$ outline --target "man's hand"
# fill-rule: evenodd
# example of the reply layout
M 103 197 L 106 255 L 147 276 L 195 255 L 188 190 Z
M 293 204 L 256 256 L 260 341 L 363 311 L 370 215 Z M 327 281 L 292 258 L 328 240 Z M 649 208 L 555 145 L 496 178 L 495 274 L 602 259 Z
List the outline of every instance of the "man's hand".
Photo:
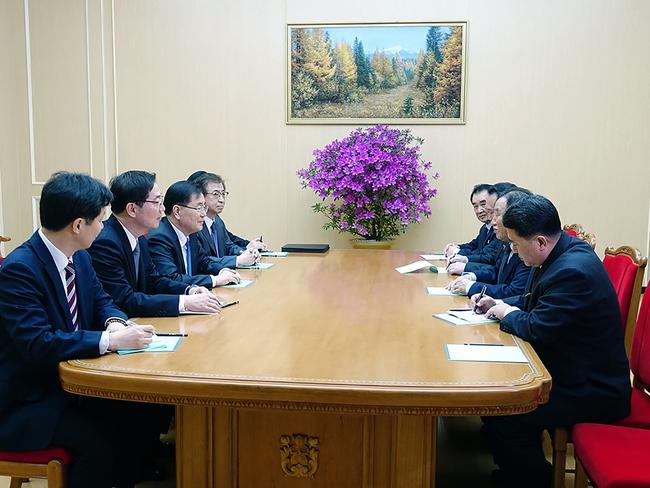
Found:
M 236 259 L 236 266 L 249 266 L 255 264 L 259 257 L 259 251 L 256 249 L 251 250 L 246 248 Z
M 251 240 L 247 246 L 247 250 L 251 251 L 255 250 L 262 251 L 266 251 L 267 247 L 265 243 L 263 242 L 258 238 L 257 239 Z
M 456 262 L 449 265 L 448 264 L 447 270 L 448 274 L 461 275 L 464 271 L 465 267 L 465 263 Z
M 477 293 L 471 296 L 471 302 L 476 308 L 480 313 L 484 313 L 488 310 L 493 307 L 497 304 L 496 300 L 488 296 L 483 296 L 479 301 L 480 293 Z
M 497 303 L 497 304 L 488 309 L 485 314 L 487 318 L 494 318 L 500 320 L 504 318 L 505 311 L 511 306 L 505 303 Z
M 238 283 L 242 280 L 238 272 L 228 268 L 223 268 L 216 277 L 215 284 L 217 286 L 221 286 L 226 285 L 232 283 Z
M 199 293 L 185 297 L 184 304 L 185 310 L 195 312 L 220 313 L 221 309 L 220 303 L 215 295 L 208 291 L 208 293 Z
M 211 292 L 208 288 L 201 286 L 192 286 L 188 292 L 188 295 L 203 294 L 211 294 Z
M 467 257 L 462 255 L 456 254 L 456 255 L 450 258 L 448 262 L 449 264 L 456 263 L 466 263 L 468 262 L 468 258 Z
M 466 277 L 459 277 L 448 284 L 446 288 L 453 293 L 462 294 L 467 294 L 467 285 L 469 281 Z
M 460 250 L 459 246 L 455 243 L 450 243 L 445 246 L 444 253 L 446 257 L 449 257 L 454 255 Z
M 109 331 L 109 343 L 108 350 L 113 351 L 124 349 L 142 349 L 147 347 L 151 342 L 154 332 L 154 327 L 151 325 L 145 325 L 135 324 L 130 326 L 118 328 L 117 330 Z

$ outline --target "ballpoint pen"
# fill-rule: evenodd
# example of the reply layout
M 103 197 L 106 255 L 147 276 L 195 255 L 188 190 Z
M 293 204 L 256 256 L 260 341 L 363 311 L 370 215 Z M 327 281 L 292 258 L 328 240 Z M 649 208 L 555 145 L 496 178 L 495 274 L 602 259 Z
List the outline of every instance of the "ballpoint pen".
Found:
M 474 313 L 478 313 L 478 305 L 481 299 L 484 297 L 487 287 L 486 285 L 483 285 L 482 289 L 479 296 L 476 301 L 476 303 L 473 309 Z
M 464 343 L 464 345 L 469 346 L 504 346 L 504 344 L 490 343 Z
M 156 336 L 165 337 L 186 337 L 189 335 L 186 333 L 155 333 Z

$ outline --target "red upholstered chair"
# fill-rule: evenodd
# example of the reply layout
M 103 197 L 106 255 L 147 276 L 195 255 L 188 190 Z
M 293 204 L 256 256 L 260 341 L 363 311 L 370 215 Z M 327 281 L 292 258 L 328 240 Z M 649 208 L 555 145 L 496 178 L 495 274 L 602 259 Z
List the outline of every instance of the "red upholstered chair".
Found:
M 564 225 L 563 230 L 568 234 L 574 237 L 576 237 L 586 242 L 594 249 L 596 245 L 596 238 L 594 234 L 585 232 L 581 224 L 571 224 L 569 225 Z
M 596 488 L 650 488 L 650 470 L 647 463 L 650 458 L 650 430 L 600 424 L 585 423 L 576 425 L 573 430 L 576 462 L 575 488 L 586 488 L 588 477 Z
M 23 482 L 27 482 L 29 478 L 43 478 L 48 480 L 48 488 L 65 488 L 65 466 L 71 463 L 71 455 L 66 449 L 54 447 L 42 450 L 13 452 L 0 451 L 0 475 L 11 477 L 10 488 L 20 488 Z
M 647 463 L 650 458 L 650 396 L 646 391 L 650 386 L 650 293 L 645 293 L 636 325 L 630 360 L 631 368 L 634 378 L 633 382 L 631 412 L 629 416 L 613 425 L 589 424 L 590 423 L 574 425 L 573 435 L 576 457 L 576 487 L 586 487 L 586 475 L 590 478 L 598 488 L 633 487 L 650 487 L 650 470 Z M 579 461 L 584 468 L 579 467 Z
M 603 263 L 616 290 L 621 311 L 624 330 L 626 351 L 630 354 L 632 340 L 641 293 L 643 275 L 647 264 L 647 258 L 643 257 L 638 249 L 627 246 L 622 246 L 616 249 L 606 247 Z

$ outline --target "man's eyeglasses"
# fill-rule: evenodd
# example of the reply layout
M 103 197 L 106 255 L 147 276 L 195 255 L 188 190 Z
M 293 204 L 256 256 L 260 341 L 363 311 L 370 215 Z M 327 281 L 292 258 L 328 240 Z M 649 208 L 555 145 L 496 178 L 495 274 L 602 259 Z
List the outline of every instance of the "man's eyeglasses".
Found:
M 161 207 L 163 206 L 164 197 L 162 195 L 159 200 L 143 200 L 140 202 L 145 203 L 151 203 Z
M 221 197 L 225 198 L 226 197 L 230 194 L 229 193 L 228 191 L 223 191 L 215 190 L 211 192 L 208 192 L 208 194 L 212 195 L 218 198 Z
M 207 210 L 208 208 L 206 204 L 202 204 L 197 206 L 198 207 L 194 207 L 182 204 L 176 204 L 179 206 L 191 209 L 196 211 L 200 213 L 207 213 Z

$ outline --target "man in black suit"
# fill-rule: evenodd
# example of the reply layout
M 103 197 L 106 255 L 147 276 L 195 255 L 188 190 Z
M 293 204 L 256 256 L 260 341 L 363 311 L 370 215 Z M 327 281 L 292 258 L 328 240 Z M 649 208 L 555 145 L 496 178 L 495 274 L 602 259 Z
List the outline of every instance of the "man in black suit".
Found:
M 509 487 L 549 487 L 551 482 L 551 466 L 546 461 L 542 450 L 540 433 L 546 428 L 569 427 L 578 422 L 608 423 L 621 418 L 629 413 L 631 388 L 628 363 L 624 348 L 621 319 L 616 293 L 603 265 L 589 245 L 562 232 L 558 212 L 550 201 L 540 195 L 531 195 L 509 207 L 502 219 L 514 249 L 533 270 L 524 295 L 497 302 L 488 296 L 479 302 L 480 308 L 501 321 L 500 329 L 529 341 L 552 376 L 553 382 L 549 402 L 526 414 L 484 418 L 485 429 L 496 463 L 500 466 Z
M 94 357 L 120 349 L 137 349 L 145 347 L 152 341 L 153 327 L 149 325 L 126 325 L 126 316 L 103 290 L 93 270 L 90 257 L 86 251 L 101 230 L 105 206 L 111 202 L 111 194 L 102 183 L 86 175 L 71 173 L 56 173 L 43 186 L 40 202 L 41 228 L 6 258 L 0 271 L 0 450 L 34 450 L 54 446 L 64 447 L 72 451 L 73 459 L 68 471 L 67 487 L 72 488 L 133 486 L 143 446 L 141 424 L 144 420 L 147 405 L 94 399 L 67 394 L 62 390 L 58 375 L 58 362 L 67 360 Z
M 210 288 L 239 282 L 241 278 L 237 272 L 212 259 L 205 252 L 199 242 L 196 233 L 202 229 L 207 209 L 202 191 L 194 184 L 183 180 L 170 185 L 164 197 L 165 216 L 161 221 L 159 226 L 151 231 L 147 236 L 151 257 L 159 273 L 173 280 L 182 282 L 189 285 L 197 285 Z
M 472 263 L 468 263 L 465 270 L 472 269 L 450 283 L 447 288 L 451 291 L 471 296 L 480 293 L 483 287 L 486 286 L 486 294 L 494 298 L 503 298 L 522 294 L 529 277 L 531 268 L 526 265 L 512 249 L 502 222 L 502 217 L 508 207 L 530 193 L 527 189 L 520 189 L 503 194 L 496 202 L 491 223 L 497 240 L 502 243 L 495 264 L 471 267 Z
M 220 216 L 225 207 L 227 193 L 224 180 L 219 175 L 203 171 L 198 171 L 189 176 L 188 180 L 200 187 L 205 198 L 207 209 L 207 213 L 204 219 L 205 224 L 201 232 L 197 235 L 205 251 L 218 261 L 229 267 L 253 265 L 259 258 L 259 250 L 266 250 L 266 246 L 259 238 L 250 241 L 235 235 L 228 230 Z
M 143 171 L 128 171 L 113 178 L 109 185 L 114 198 L 111 204 L 112 216 L 104 222 L 104 228 L 89 250 L 96 273 L 104 288 L 112 297 L 120 308 L 130 317 L 175 316 L 184 311 L 218 313 L 220 309 L 219 301 L 210 290 L 204 287 L 187 285 L 160 275 L 151 260 L 147 239 L 143 236 L 158 226 L 164 213 L 163 198 L 155 179 L 155 174 Z

